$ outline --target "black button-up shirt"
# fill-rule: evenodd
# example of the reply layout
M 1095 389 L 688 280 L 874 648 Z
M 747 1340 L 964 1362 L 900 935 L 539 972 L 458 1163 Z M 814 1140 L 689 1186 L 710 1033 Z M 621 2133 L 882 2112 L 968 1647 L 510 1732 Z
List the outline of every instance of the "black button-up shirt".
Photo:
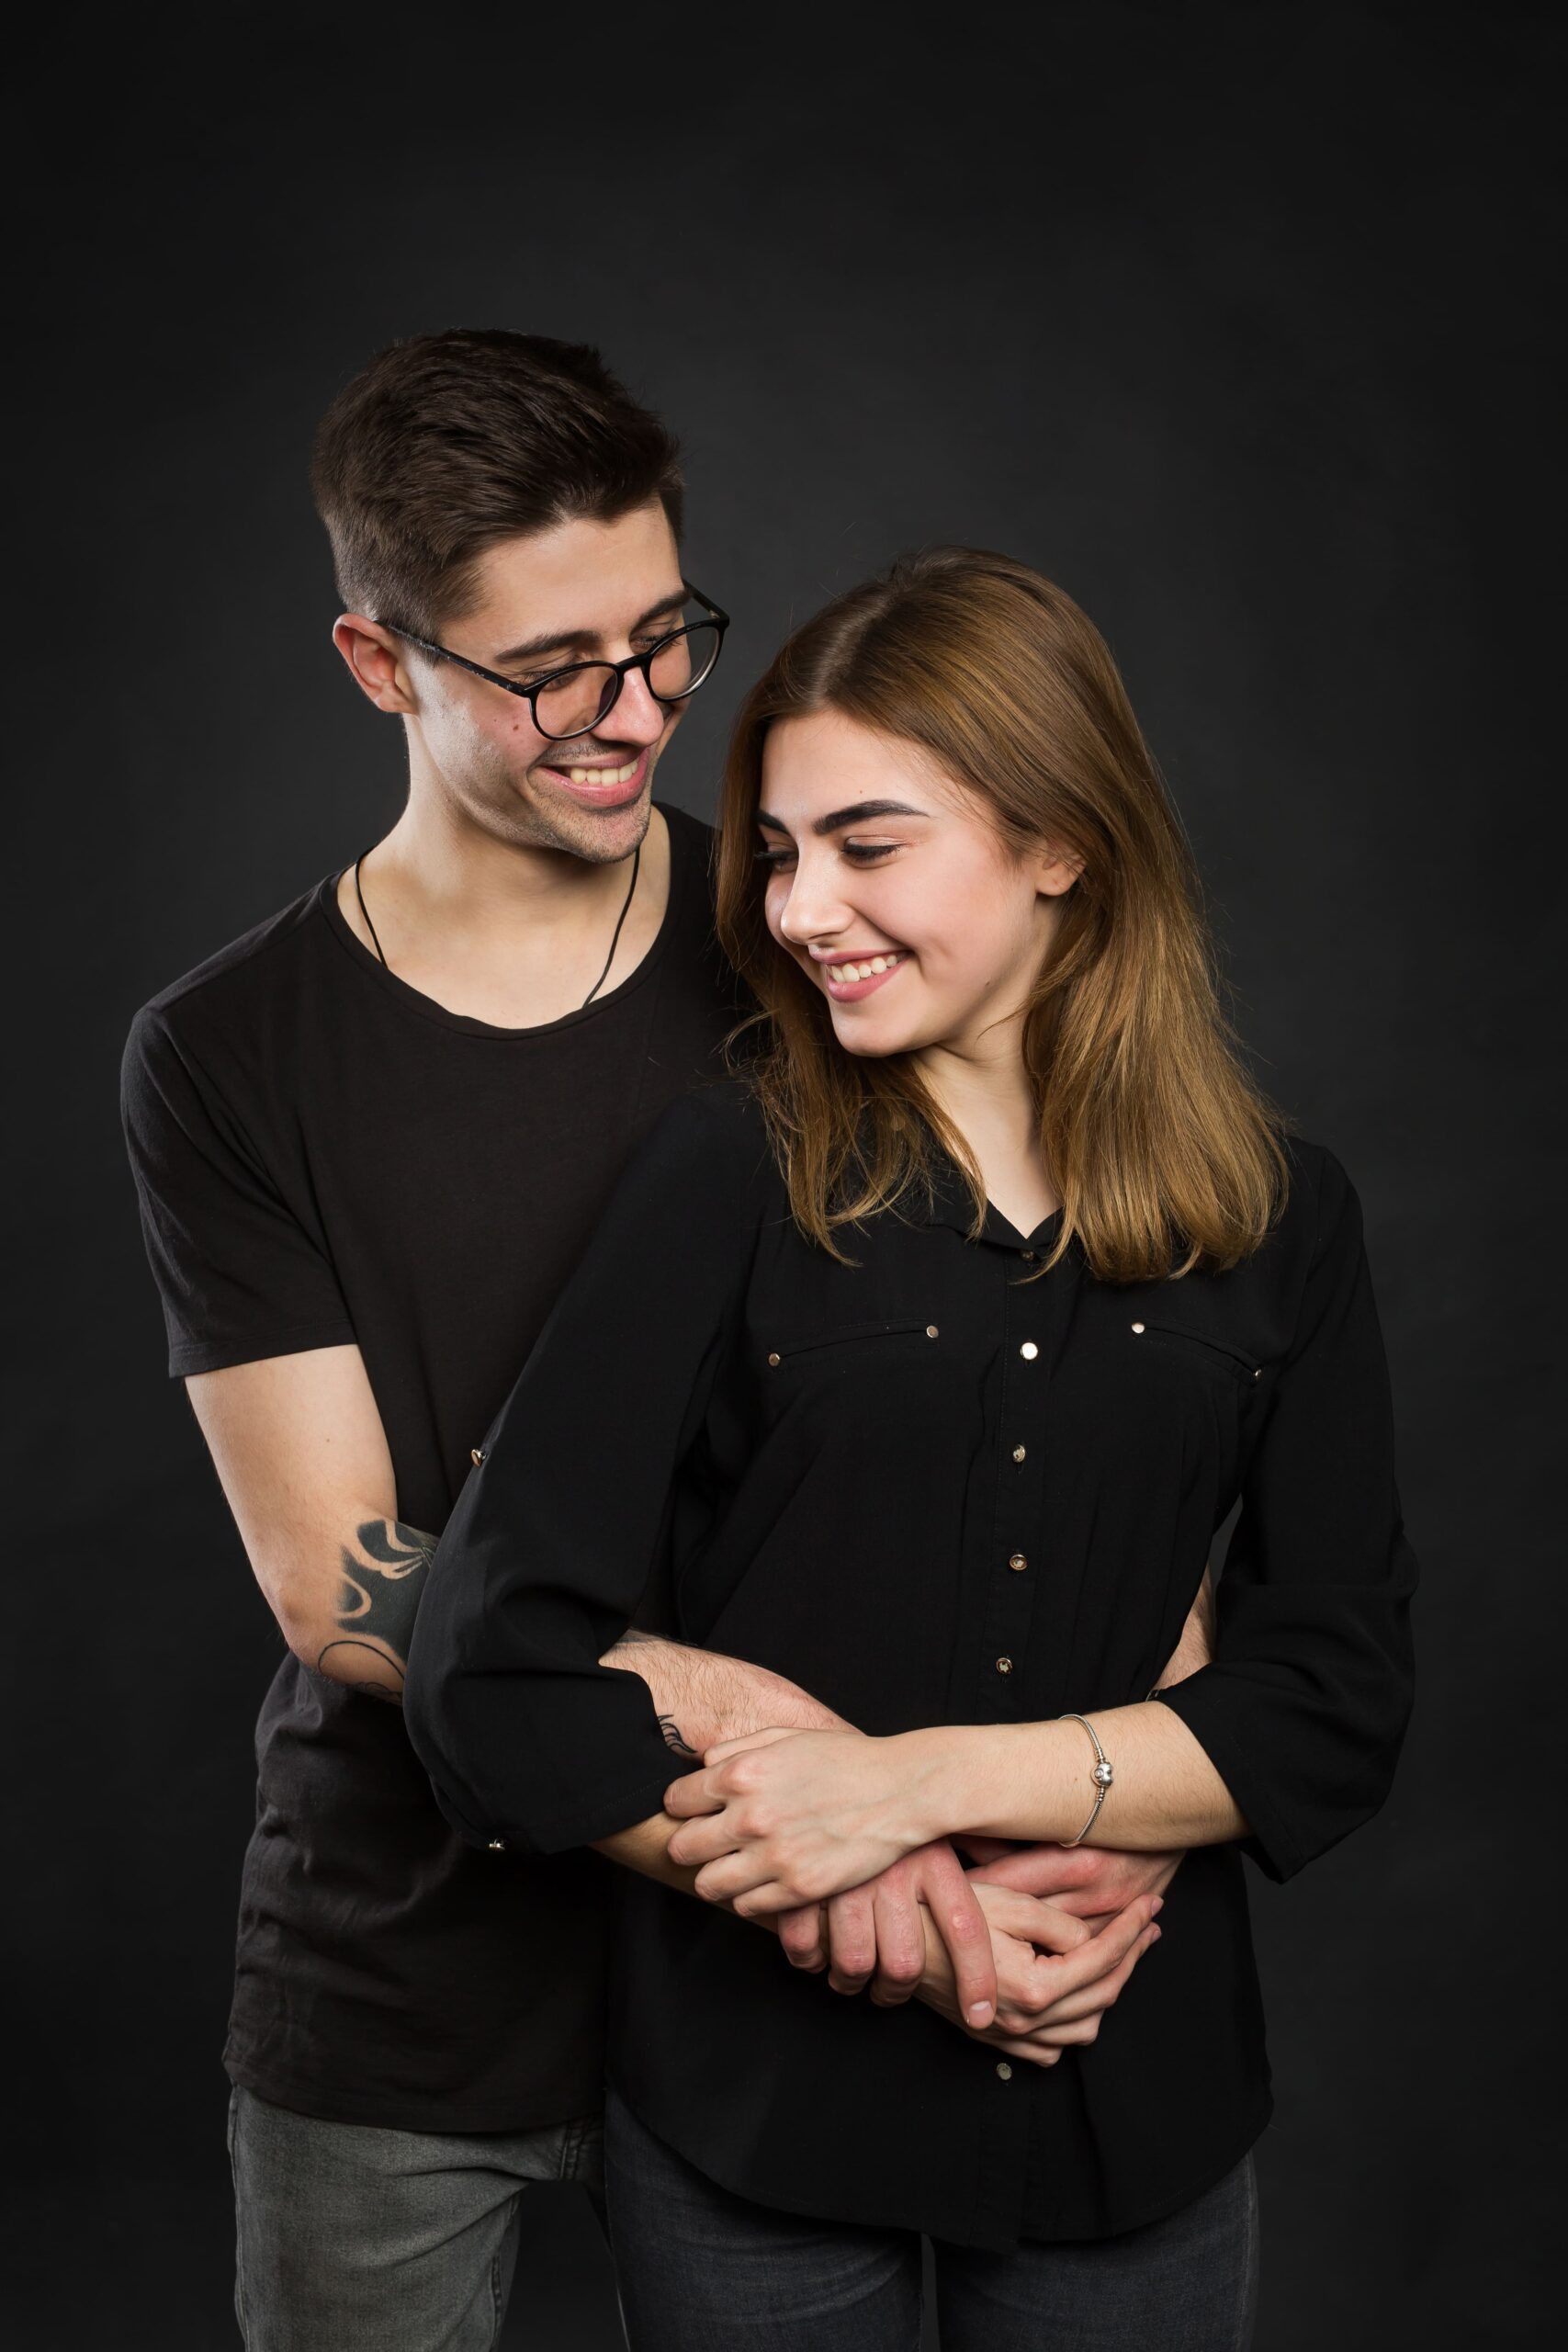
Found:
M 1167 1697 L 1211 1756 L 1251 1827 L 1248 1841 L 1190 1853 L 1167 1894 L 1161 1943 L 1136 1970 L 1096 2041 L 1047 2070 L 1011 2066 L 918 2004 L 884 2011 L 790 1969 L 766 1932 L 655 1883 L 628 1878 L 616 1972 L 611 2071 L 634 2110 L 710 2177 L 764 2204 L 988 2245 L 1118 2233 L 1177 2209 L 1224 2176 L 1258 2135 L 1271 2105 L 1241 1854 L 1281 1880 L 1373 1814 L 1386 1793 L 1409 1704 L 1412 1562 L 1400 1529 L 1384 1361 L 1352 1190 L 1329 1154 L 1294 1143 L 1290 1203 L 1265 1247 L 1231 1273 L 1119 1288 L 1093 1281 L 1076 1250 L 1041 1276 L 1055 1224 L 1022 1237 L 993 1212 L 976 1242 L 966 1188 L 944 1167 L 931 1207 L 886 1213 L 842 1237 L 855 1265 L 840 1264 L 800 1236 L 750 1097 L 739 1083 L 712 1089 L 671 1111 L 632 1168 L 482 1450 L 442 1543 L 417 1625 L 406 1702 L 411 1732 L 452 1818 L 475 1842 L 549 1851 L 601 1838 L 656 1813 L 674 1768 L 641 1678 L 598 1666 L 651 1583 L 668 1580 L 679 1638 L 773 1668 L 869 1732 L 1038 1719 L 1141 1700 L 1177 1642 L 1221 1521 L 1244 1501 L 1220 1591 L 1216 1659 Z

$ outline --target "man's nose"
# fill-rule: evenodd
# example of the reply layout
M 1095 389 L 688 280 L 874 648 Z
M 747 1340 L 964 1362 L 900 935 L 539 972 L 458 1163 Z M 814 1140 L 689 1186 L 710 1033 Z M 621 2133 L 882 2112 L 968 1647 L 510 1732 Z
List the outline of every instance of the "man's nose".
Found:
M 653 695 L 643 673 L 632 669 L 625 674 L 619 695 L 612 709 L 596 732 L 649 746 L 660 738 L 671 714 Z

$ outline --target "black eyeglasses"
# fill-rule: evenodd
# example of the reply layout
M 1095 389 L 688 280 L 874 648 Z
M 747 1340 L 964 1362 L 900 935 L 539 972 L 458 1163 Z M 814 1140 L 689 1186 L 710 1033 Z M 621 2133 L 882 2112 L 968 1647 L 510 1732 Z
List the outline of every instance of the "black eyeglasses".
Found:
M 667 707 L 685 700 L 705 681 L 717 661 L 729 617 L 690 582 L 682 581 L 689 598 L 703 607 L 705 617 L 670 632 L 646 650 L 616 662 L 590 662 L 561 669 L 529 684 L 518 682 L 389 621 L 380 623 L 390 634 L 528 701 L 536 730 L 549 741 L 566 741 L 597 728 L 614 707 L 628 673 L 639 670 L 653 698 Z

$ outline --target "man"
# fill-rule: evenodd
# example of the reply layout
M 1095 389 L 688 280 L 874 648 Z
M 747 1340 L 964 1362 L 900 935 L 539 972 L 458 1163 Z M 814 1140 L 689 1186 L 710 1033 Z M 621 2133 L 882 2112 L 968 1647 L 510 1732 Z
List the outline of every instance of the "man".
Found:
M 706 828 L 651 798 L 655 771 L 685 706 L 716 660 L 726 616 L 681 576 L 676 445 L 586 348 L 503 333 L 454 331 L 384 351 L 333 403 L 319 433 L 313 480 L 345 607 L 333 637 L 360 690 L 403 726 L 410 764 L 407 808 L 371 852 L 156 997 L 134 1023 L 123 1074 L 126 1125 L 171 1346 L 257 1577 L 288 1644 L 258 1722 L 259 1807 L 243 1880 L 228 2065 L 239 2230 L 237 2309 L 252 2350 L 491 2345 L 520 2187 L 529 2179 L 595 2176 L 610 1870 L 589 1851 L 549 1860 L 471 1849 L 446 1826 L 406 1739 L 398 1702 L 410 1630 L 435 1535 L 627 1156 L 671 1099 L 711 1074 L 735 1005 L 711 937 Z M 647 1679 L 672 1745 L 704 1746 L 771 1724 L 835 1719 L 766 1672 L 644 1638 L 614 1657 Z M 968 2011 L 984 2026 L 995 1988 L 979 1915 L 945 1847 L 888 1889 L 888 1917 L 909 1925 L 922 1896 L 946 1923 Z M 1145 1864 L 1075 1857 L 1055 1874 L 1092 1915 L 1125 1903 Z M 635 1838 L 605 1848 L 637 1868 L 659 1868 Z

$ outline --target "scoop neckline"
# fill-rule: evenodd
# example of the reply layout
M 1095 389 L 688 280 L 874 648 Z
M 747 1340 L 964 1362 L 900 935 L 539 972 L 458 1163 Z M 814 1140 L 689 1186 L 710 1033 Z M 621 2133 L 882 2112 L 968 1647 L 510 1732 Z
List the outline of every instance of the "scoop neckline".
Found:
M 352 872 L 352 864 L 334 870 L 318 887 L 320 907 L 333 938 L 358 967 L 408 1011 L 439 1026 L 463 1034 L 502 1041 L 546 1038 L 589 1021 L 619 1004 L 645 982 L 661 960 L 687 884 L 685 854 L 679 845 L 680 821 L 687 813 L 654 802 L 668 829 L 671 848 L 668 895 L 660 927 L 642 958 L 623 981 L 589 1003 L 547 1023 L 506 1028 L 450 1011 L 393 973 L 360 941 L 338 905 L 337 893 L 344 875 Z

